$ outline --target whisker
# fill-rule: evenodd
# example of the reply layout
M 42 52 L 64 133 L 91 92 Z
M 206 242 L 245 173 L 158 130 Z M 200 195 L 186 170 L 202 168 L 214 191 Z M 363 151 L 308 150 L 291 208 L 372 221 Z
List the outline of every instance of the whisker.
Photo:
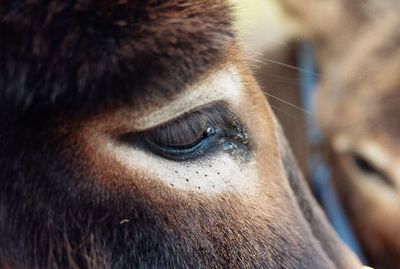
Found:
M 284 100 L 269 93 L 265 91 L 263 91 L 264 93 L 265 94 L 270 97 L 277 100 L 282 102 L 296 109 L 308 114 L 312 114 L 312 112 L 304 109 L 291 103 Z
M 271 60 L 273 59 L 264 58 L 259 60 L 261 64 L 264 61 L 268 62 L 282 66 L 292 69 L 302 72 L 307 73 L 320 77 L 325 77 L 321 74 L 320 74 L 301 68 L 297 67 L 293 65 L 287 64 L 279 61 Z
M 296 120 L 291 114 L 286 111 L 284 111 L 284 110 L 270 104 L 270 105 L 273 109 L 274 110 L 275 110 L 282 113 L 284 115 L 288 117 L 292 120 Z
M 275 96 L 271 94 L 266 91 L 263 90 L 262 92 L 266 95 L 281 102 L 290 106 L 304 113 L 311 114 L 312 114 L 312 112 L 308 110 L 304 109 L 285 100 Z M 244 80 L 241 78 L 240 77 L 237 81 L 236 79 L 237 79 L 236 77 L 235 81 L 240 82 L 238 83 L 246 84 L 246 80 Z
M 292 86 L 299 85 L 299 79 L 297 78 L 293 78 L 282 75 L 270 74 L 268 74 L 267 78 L 269 79 L 273 79 L 279 82 L 281 82 L 286 84 L 287 83 Z

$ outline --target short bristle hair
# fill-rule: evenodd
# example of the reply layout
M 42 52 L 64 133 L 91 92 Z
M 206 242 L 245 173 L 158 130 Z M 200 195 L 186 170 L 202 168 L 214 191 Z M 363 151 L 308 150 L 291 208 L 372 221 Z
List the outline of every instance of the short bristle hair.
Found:
M 46 110 L 56 107 L 66 109 L 88 108 L 110 100 L 119 99 L 134 100 L 149 94 L 170 94 L 181 88 L 201 74 L 222 57 L 225 49 L 232 41 L 231 11 L 228 4 L 223 0 L 194 1 L 190 0 L 73 0 L 5 0 L 0 7 L 0 111 L 2 116 L 9 112 L 16 114 L 33 109 Z

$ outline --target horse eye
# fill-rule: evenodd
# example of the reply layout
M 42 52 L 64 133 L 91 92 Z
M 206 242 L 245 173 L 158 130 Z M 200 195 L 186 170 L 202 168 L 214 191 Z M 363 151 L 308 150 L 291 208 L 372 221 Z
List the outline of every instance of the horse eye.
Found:
M 195 159 L 233 144 L 237 144 L 246 137 L 240 125 L 233 115 L 224 105 L 218 104 L 213 104 L 185 114 L 167 123 L 136 135 L 129 135 L 127 141 L 131 144 L 138 144 L 143 148 L 161 157 L 175 161 L 186 161 Z

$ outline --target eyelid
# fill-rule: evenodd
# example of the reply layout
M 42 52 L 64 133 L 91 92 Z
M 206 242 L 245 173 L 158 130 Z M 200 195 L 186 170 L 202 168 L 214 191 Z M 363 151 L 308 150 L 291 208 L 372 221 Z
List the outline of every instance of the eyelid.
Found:
M 140 134 L 148 133 L 154 130 L 175 124 L 179 121 L 182 123 L 192 120 L 193 121 L 197 116 L 197 119 L 207 120 L 214 124 L 223 122 L 224 120 L 228 120 L 233 118 L 233 114 L 226 103 L 221 101 L 218 101 L 197 107 L 174 118 L 166 122 L 151 128 L 147 130 L 141 131 Z
M 228 153 L 242 161 L 248 161 L 251 153 L 251 148 L 245 127 L 228 107 L 226 103 L 220 101 L 199 107 L 193 110 L 163 124 L 145 131 L 139 132 L 132 132 L 119 136 L 119 141 L 127 146 L 137 148 L 153 154 L 156 156 L 173 161 L 188 161 L 192 160 L 221 151 Z M 175 136 L 182 132 L 182 142 L 178 137 L 174 144 L 168 141 L 154 141 L 151 137 L 157 137 L 158 133 L 166 132 L 168 136 Z M 188 137 L 188 133 L 181 130 L 189 128 L 191 122 L 201 119 L 202 124 L 196 125 L 199 129 L 193 133 L 196 134 Z M 202 136 L 198 135 L 203 131 Z
M 195 131 L 191 134 L 199 133 L 199 131 L 207 123 L 212 126 L 217 127 L 223 127 L 228 124 L 235 125 L 242 125 L 238 121 L 236 116 L 230 110 L 225 102 L 219 101 L 198 107 L 175 118 L 167 122 L 147 130 L 139 132 L 135 132 L 122 135 L 122 141 L 126 141 L 131 142 L 135 140 L 139 140 L 143 137 L 150 137 L 158 134 L 165 135 L 181 135 L 177 132 L 180 131 L 185 135 L 189 135 L 191 131 Z M 198 130 L 190 130 L 191 127 L 198 129 Z
M 173 100 L 166 102 L 157 109 L 148 111 L 145 114 L 141 113 L 133 119 L 133 123 L 132 130 L 139 131 L 143 131 L 152 129 L 165 123 L 172 119 L 176 118 L 184 112 L 190 113 L 192 111 L 198 110 L 198 108 L 208 106 L 208 104 L 217 103 L 224 103 L 235 104 L 239 100 L 242 93 L 242 85 L 239 72 L 234 64 L 218 70 L 217 70 L 209 75 L 190 86 L 175 98 Z
M 208 123 L 208 119 L 201 113 L 196 112 L 185 117 L 182 117 L 170 123 L 168 123 L 144 133 L 144 135 L 157 143 L 157 141 L 163 141 L 167 144 L 171 146 L 182 146 L 189 145 L 202 138 L 204 134 L 206 126 Z
M 144 133 L 148 137 L 152 137 L 156 141 L 162 141 L 165 143 L 159 143 L 174 146 L 188 146 L 205 137 L 211 134 L 206 130 L 209 128 L 216 130 L 224 127 L 232 123 L 233 119 L 232 114 L 226 107 L 220 104 L 213 104 L 189 113 L 186 113 L 180 117 L 161 126 Z

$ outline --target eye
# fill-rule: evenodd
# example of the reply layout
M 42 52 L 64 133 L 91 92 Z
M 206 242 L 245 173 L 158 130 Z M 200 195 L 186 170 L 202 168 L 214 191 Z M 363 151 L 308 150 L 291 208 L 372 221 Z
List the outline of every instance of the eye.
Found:
M 247 144 L 247 137 L 241 124 L 225 105 L 221 104 L 213 104 L 187 113 L 167 123 L 136 135 L 132 134 L 127 136 L 125 140 L 132 144 L 139 144 L 145 149 L 155 154 L 164 158 L 176 161 L 186 161 L 195 159 L 222 149 L 227 150 L 231 150 L 234 148 L 241 148 Z
M 366 176 L 372 177 L 376 179 L 378 179 L 389 186 L 393 187 L 394 183 L 392 181 L 382 170 L 378 168 L 371 162 L 367 159 L 362 156 L 362 155 L 355 153 L 354 153 L 350 155 L 353 161 L 353 163 L 357 170 L 361 173 Z

